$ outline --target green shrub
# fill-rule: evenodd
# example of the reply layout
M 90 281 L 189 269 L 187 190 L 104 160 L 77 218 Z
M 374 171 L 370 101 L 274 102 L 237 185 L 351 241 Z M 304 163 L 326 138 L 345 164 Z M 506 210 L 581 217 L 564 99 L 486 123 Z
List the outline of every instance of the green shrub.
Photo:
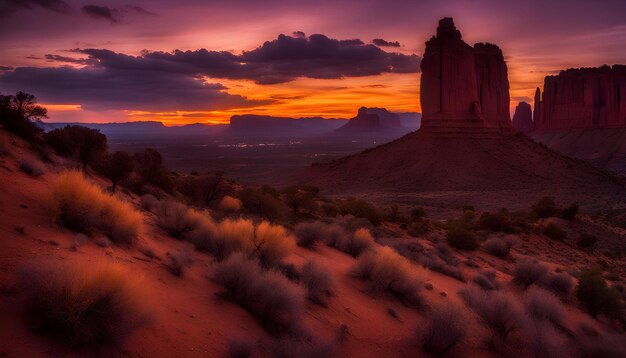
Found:
M 543 234 L 551 239 L 559 241 L 562 241 L 566 239 L 567 235 L 567 234 L 558 224 L 554 223 L 550 223 L 542 230 Z

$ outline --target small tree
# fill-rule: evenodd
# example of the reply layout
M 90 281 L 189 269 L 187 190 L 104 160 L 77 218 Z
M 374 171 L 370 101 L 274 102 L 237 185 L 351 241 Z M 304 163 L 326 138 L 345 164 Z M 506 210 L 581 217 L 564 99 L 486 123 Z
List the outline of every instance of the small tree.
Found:
M 156 186 L 167 191 L 171 191 L 173 185 L 168 173 L 167 169 L 164 165 L 162 156 L 156 149 L 150 148 L 146 148 L 144 151 L 136 153 L 133 158 L 135 162 L 138 172 L 145 182 Z
M 108 177 L 112 182 L 112 192 L 115 192 L 116 186 L 118 183 L 128 177 L 128 175 L 132 172 L 133 168 L 133 158 L 126 152 L 121 151 L 117 151 L 112 154 L 106 156 L 102 170 L 104 175 Z
M 36 122 L 41 122 L 42 119 L 47 118 L 47 109 L 36 104 L 37 100 L 34 95 L 19 91 L 14 95 L 4 95 L 0 94 L 0 122 L 4 128 L 24 139 L 31 141 L 38 137 L 42 131 L 36 124 Z
M 58 154 L 68 157 L 77 157 L 83 166 L 84 171 L 88 165 L 94 164 L 98 158 L 102 157 L 106 151 L 107 147 L 107 137 L 98 130 L 76 125 L 69 125 L 62 128 L 53 130 L 46 134 L 45 138 L 49 145 L 56 150 Z
M 294 216 L 297 216 L 300 210 L 303 210 L 309 213 L 313 212 L 316 208 L 316 204 L 315 200 L 319 194 L 319 188 L 312 186 L 302 186 L 300 187 L 289 187 L 284 191 L 285 197 L 285 201 L 288 206 L 292 209 Z

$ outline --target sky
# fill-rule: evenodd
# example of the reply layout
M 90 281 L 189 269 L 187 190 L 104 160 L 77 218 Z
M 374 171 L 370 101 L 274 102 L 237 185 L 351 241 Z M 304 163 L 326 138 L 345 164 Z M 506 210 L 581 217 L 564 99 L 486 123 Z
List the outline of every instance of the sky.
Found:
M 383 107 L 393 111 L 419 111 L 419 64 L 426 41 L 434 34 L 439 18 L 452 16 L 466 43 L 491 42 L 501 47 L 508 65 L 512 109 L 521 101 L 532 102 L 535 87 L 542 87 L 544 77 L 572 67 L 592 67 L 626 62 L 626 0 L 563 0 L 541 1 L 463 0 L 347 0 L 343 1 L 213 0 L 168 1 L 164 0 L 0 0 L 0 93 L 10 93 L 21 90 L 35 94 L 49 110 L 50 122 L 112 122 L 155 120 L 171 125 L 194 123 L 226 123 L 233 114 L 256 114 L 297 117 L 351 118 L 360 106 Z

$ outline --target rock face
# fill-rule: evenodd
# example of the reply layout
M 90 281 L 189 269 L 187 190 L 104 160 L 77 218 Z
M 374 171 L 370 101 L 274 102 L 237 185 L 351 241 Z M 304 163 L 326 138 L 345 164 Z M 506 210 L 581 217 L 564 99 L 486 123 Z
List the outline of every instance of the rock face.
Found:
M 478 43 L 473 48 L 463 41 L 461 34 L 451 18 L 440 19 L 436 35 L 426 42 L 426 48 L 421 64 L 421 88 L 420 93 L 422 109 L 422 127 L 427 128 L 434 127 L 457 126 L 461 123 L 468 124 L 472 123 L 491 127 L 510 126 L 509 103 L 509 87 L 506 64 L 501 51 L 496 45 Z
M 542 103 L 541 102 L 541 91 L 537 86 L 534 98 L 533 122 L 536 128 L 536 124 L 541 122 Z
M 532 112 L 530 104 L 523 102 L 519 102 L 514 114 L 512 121 L 512 126 L 516 129 L 524 133 L 528 133 L 534 130 L 534 125 L 532 117 Z
M 384 108 L 373 108 L 361 107 L 358 111 L 357 116 L 351 119 L 344 125 L 334 131 L 334 134 L 341 135 L 362 135 L 388 137 L 393 137 L 405 134 L 411 131 L 413 128 L 408 128 L 403 125 L 400 115 L 389 111 Z
M 535 122 L 537 130 L 560 130 L 621 127 L 626 126 L 626 66 L 618 65 L 611 67 L 605 65 L 598 68 L 567 69 L 556 76 L 546 76 L 544 83 L 544 92 L 540 104 L 540 111 Z

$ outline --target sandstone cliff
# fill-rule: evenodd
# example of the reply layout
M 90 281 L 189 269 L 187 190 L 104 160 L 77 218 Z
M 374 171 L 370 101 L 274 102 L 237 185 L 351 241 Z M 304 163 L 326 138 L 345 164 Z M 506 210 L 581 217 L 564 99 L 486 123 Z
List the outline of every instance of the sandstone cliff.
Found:
M 540 111 L 536 121 L 536 130 L 561 130 L 620 127 L 626 126 L 626 66 L 618 65 L 611 67 L 605 65 L 598 68 L 567 69 L 556 76 L 546 76 L 544 83 L 544 92 L 540 104 Z
M 523 133 L 527 133 L 531 132 L 534 128 L 534 124 L 532 118 L 532 112 L 530 104 L 523 102 L 519 102 L 514 114 L 512 121 L 512 126 Z

